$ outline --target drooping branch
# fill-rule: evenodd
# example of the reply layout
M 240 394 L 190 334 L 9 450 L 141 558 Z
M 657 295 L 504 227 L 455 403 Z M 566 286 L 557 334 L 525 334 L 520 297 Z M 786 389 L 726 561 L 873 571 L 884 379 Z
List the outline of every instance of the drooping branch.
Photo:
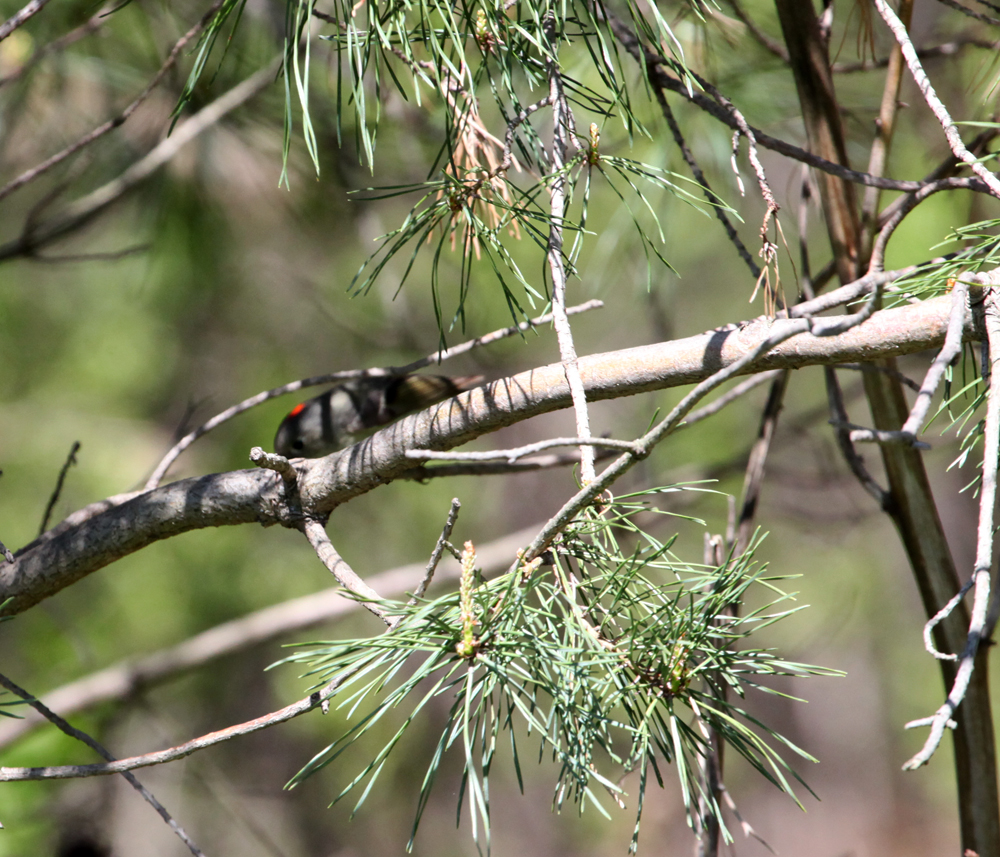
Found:
M 650 81 L 653 86 L 677 93 L 706 113 L 734 131 L 739 131 L 739 123 L 729 110 L 704 94 L 691 91 L 684 81 L 665 71 L 665 59 L 647 50 L 639 41 L 635 34 L 618 19 L 609 14 L 608 19 L 616 38 L 633 58 L 645 67 Z M 920 190 L 924 183 L 920 181 L 891 179 L 853 170 L 809 152 L 802 148 L 770 135 L 750 124 L 755 140 L 759 145 L 831 175 L 860 185 L 907 192 Z

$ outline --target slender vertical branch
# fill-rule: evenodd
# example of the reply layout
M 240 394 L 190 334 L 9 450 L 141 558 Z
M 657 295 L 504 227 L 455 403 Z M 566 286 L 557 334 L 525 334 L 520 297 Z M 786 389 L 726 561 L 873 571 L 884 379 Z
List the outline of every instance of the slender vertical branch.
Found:
M 550 54 L 548 71 L 549 81 L 549 99 L 553 112 L 553 137 L 551 153 L 553 178 L 550 187 L 550 225 L 547 252 L 548 265 L 552 280 L 552 315 L 561 357 L 572 396 L 578 437 L 590 437 L 591 433 L 585 393 L 577 362 L 577 354 L 566 310 L 566 273 L 563 254 L 563 226 L 566 214 L 568 171 L 566 165 L 566 156 L 571 123 L 568 104 L 563 90 L 561 74 L 558 63 L 558 39 L 555 30 L 554 16 L 550 15 L 546 22 Z M 584 486 L 595 480 L 595 454 L 594 447 L 581 447 L 581 475 Z
M 898 112 L 900 90 L 904 65 L 902 53 L 897 44 L 890 53 L 879 115 L 876 124 L 876 134 L 870 154 L 868 172 L 873 175 L 880 176 L 884 175 L 888 160 L 889 152 L 896 125 L 895 119 Z M 878 209 L 881 192 L 878 187 L 866 187 L 862 205 L 859 262 L 859 271 L 865 267 L 874 235 L 878 228 Z M 901 0 L 898 11 L 901 19 L 908 28 L 912 12 L 913 0 Z
M 891 516 L 907 554 L 927 615 L 933 617 L 958 589 L 958 577 L 920 452 L 909 444 L 879 444 L 890 495 L 882 506 Z M 983 854 L 1000 854 L 1000 822 L 996 769 L 996 755 L 987 672 L 980 668 L 972 676 L 966 703 L 955 717 L 961 727 L 953 732 L 962 847 Z M 790 0 L 776 0 L 812 151 L 827 161 L 848 165 L 840 107 L 834 91 L 826 47 L 815 16 L 813 4 Z M 845 180 L 825 172 L 818 179 L 837 272 L 843 283 L 853 279 L 861 261 L 860 224 L 851 189 Z M 901 385 L 887 372 L 865 372 L 864 385 L 876 430 L 898 433 L 910 414 Z M 963 648 L 968 628 L 965 610 L 957 610 L 934 629 L 939 650 L 957 651 Z M 944 685 L 951 688 L 955 671 L 952 662 L 940 661 Z M 879 362 L 882 369 L 896 370 L 892 359 Z M 870 175 L 865 184 L 879 184 L 884 180 Z
M 908 67 L 927 104 L 943 129 L 945 136 L 954 155 L 969 166 L 988 186 L 994 194 L 1000 197 L 1000 177 L 985 167 L 965 145 L 947 109 L 938 96 L 924 70 L 904 24 L 885 0 L 874 0 L 877 9 L 896 39 Z
M 921 750 L 903 766 L 910 771 L 926 763 L 939 746 L 946 728 L 955 725 L 953 715 L 965 698 L 975 667 L 976 656 L 983 638 L 990 598 L 991 582 L 990 578 L 994 552 L 994 532 L 998 463 L 1000 459 L 1000 303 L 995 289 L 989 284 L 985 298 L 985 323 L 989 352 L 990 379 L 985 430 L 975 566 L 972 575 L 973 602 L 966 644 L 959 660 L 957 671 L 946 701 L 931 718 L 912 722 L 906 726 L 930 725 L 930 733 Z

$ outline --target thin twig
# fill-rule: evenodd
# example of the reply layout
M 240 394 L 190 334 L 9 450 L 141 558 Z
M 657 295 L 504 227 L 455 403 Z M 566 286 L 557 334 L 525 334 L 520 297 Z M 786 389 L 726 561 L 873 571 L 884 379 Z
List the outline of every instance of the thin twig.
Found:
M 579 465 L 582 459 L 578 449 L 569 453 L 538 455 L 511 463 L 506 461 L 478 462 L 468 462 L 438 465 L 431 467 L 417 467 L 407 470 L 400 478 L 422 481 L 434 478 L 449 478 L 455 476 L 475 476 L 508 475 L 562 467 Z M 603 460 L 614 454 L 609 450 L 598 450 L 595 456 L 595 460 Z
M 994 518 L 996 498 L 998 461 L 1000 457 L 1000 308 L 995 286 L 1000 284 L 1000 274 L 993 272 L 980 278 L 985 287 L 984 311 L 986 336 L 989 348 L 990 379 L 984 439 L 981 489 L 975 565 L 971 578 L 974 592 L 967 640 L 947 699 L 930 720 L 930 732 L 922 749 L 902 767 L 912 770 L 926 763 L 936 751 L 955 711 L 965 697 L 974 668 L 976 655 L 983 637 L 990 598 L 990 577 L 993 559 Z M 918 724 L 910 723 L 907 728 Z
M 264 608 L 205 630 L 175 645 L 132 659 L 124 660 L 47 692 L 45 698 L 49 707 L 67 716 L 110 702 L 124 701 L 147 689 L 233 654 L 345 616 L 358 608 L 360 602 L 345 598 L 339 585 Z M 483 575 L 490 576 L 506 569 L 518 548 L 533 537 L 540 525 L 536 524 L 482 545 L 477 550 L 477 559 Z M 412 589 L 413 581 L 426 572 L 426 563 L 409 564 L 381 572 L 366 580 L 377 591 L 402 595 Z M 8 746 L 41 724 L 30 715 L 22 719 L 4 718 L 0 723 L 0 748 Z M 435 580 L 438 584 L 459 578 L 459 566 L 450 563 L 437 569 Z
M 775 319 L 770 322 L 771 333 L 743 356 L 696 385 L 660 423 L 635 442 L 635 451 L 626 452 L 605 469 L 591 484 L 583 486 L 546 524 L 524 552 L 524 559 L 529 561 L 542 554 L 552 541 L 584 508 L 638 462 L 646 458 L 657 444 L 674 431 L 694 405 L 710 392 L 730 378 L 743 372 L 769 351 L 788 339 L 806 332 L 823 337 L 839 335 L 863 322 L 871 313 L 863 311 L 838 319 Z M 880 292 L 880 288 L 874 288 L 869 305 Z
M 953 301 L 945 343 L 929 369 L 912 407 L 908 418 L 901 431 L 916 438 L 927 419 L 932 399 L 948 367 L 961 353 L 963 346 L 963 330 L 968 301 L 969 283 L 960 277 L 954 284 L 952 297 Z
M 256 466 L 274 471 L 279 474 L 286 486 L 291 487 L 296 485 L 298 473 L 285 456 L 268 453 L 259 447 L 253 447 L 250 452 L 249 458 Z
M 1000 181 L 994 173 L 986 168 L 966 147 L 944 104 L 939 99 L 922 66 L 903 23 L 885 0 L 874 0 L 877 9 L 896 39 L 900 47 L 912 75 L 926 102 L 941 125 L 950 146 L 955 156 L 964 162 L 987 184 L 994 195 L 1000 197 Z
M 804 164 L 801 168 L 801 177 L 799 181 L 799 192 L 797 216 L 799 255 L 800 263 L 799 280 L 801 292 L 805 299 L 810 300 L 816 298 L 816 288 L 813 280 L 808 238 L 809 206 L 812 196 L 812 178 L 808 168 Z
M 447 519 L 426 567 L 425 573 L 418 586 L 414 591 L 406 606 L 411 607 L 415 605 L 420 598 L 422 598 L 432 580 L 438 565 L 448 544 L 462 504 L 457 498 L 453 498 Z
M 876 134 L 872 144 L 869 159 L 868 172 L 873 175 L 884 175 L 896 124 L 896 118 L 899 108 L 899 97 L 904 65 L 900 48 L 897 44 L 891 52 L 881 100 L 879 116 L 876 121 Z M 860 232 L 861 248 L 858 255 L 859 271 L 867 266 L 872 240 L 878 227 L 878 211 L 881 192 L 877 187 L 867 187 L 863 198 L 860 222 Z M 912 13 L 913 0 L 902 0 L 899 6 L 900 18 L 908 29 Z
M 915 392 L 921 391 L 921 385 L 903 373 L 887 366 L 867 363 L 839 363 L 831 365 L 831 368 L 836 369 L 865 372 L 878 372 L 894 378 L 907 387 Z
M 923 184 L 926 185 L 938 180 L 955 176 L 965 165 L 951 153 L 923 178 Z M 986 152 L 989 144 L 1000 135 L 1000 126 L 985 129 L 973 138 L 968 145 L 970 151 L 980 156 Z M 895 215 L 898 210 L 908 204 L 910 194 L 904 194 L 885 206 L 879 214 L 879 229 Z M 991 117 L 994 122 L 1000 117 L 995 110 Z
M 440 350 L 404 366 L 363 370 L 349 370 L 321 375 L 295 381 L 252 396 L 218 414 L 180 439 L 162 458 L 145 484 L 144 489 L 149 490 L 157 487 L 175 460 L 194 442 L 213 429 L 244 412 L 274 398 L 306 388 L 351 379 L 409 373 L 446 360 L 538 326 L 551 322 L 553 317 L 550 312 L 534 319 L 501 329 L 445 350 Z M 568 315 L 603 307 L 603 301 L 593 300 L 567 309 Z
M 932 448 L 926 442 L 918 441 L 911 434 L 898 430 L 878 430 L 848 422 L 842 422 L 835 420 L 830 420 L 831 425 L 848 431 L 849 439 L 854 443 L 863 442 L 891 445 L 896 444 L 911 446 L 915 449 L 926 450 Z
M 731 403 L 762 384 L 775 380 L 784 370 L 770 370 L 758 374 L 738 384 L 721 396 L 701 408 L 690 412 L 678 429 L 682 429 L 692 425 L 717 413 Z
M 0 247 L 0 260 L 34 253 L 40 247 L 77 228 L 95 216 L 166 163 L 185 145 L 207 129 L 220 121 L 224 116 L 256 95 L 271 83 L 281 60 L 280 55 L 266 66 L 178 125 L 170 136 L 163 140 L 142 158 L 130 166 L 116 178 L 69 205 L 56 216 L 43 224 L 31 226 L 18 238 Z
M 761 29 L 745 11 L 738 0 L 729 0 L 729 4 L 737 17 L 746 27 L 748 31 L 759 44 L 772 54 L 787 63 L 789 59 L 787 50 L 780 41 L 772 38 Z
M 937 0 L 942 4 L 958 11 L 967 16 L 988 24 L 995 25 L 1000 25 L 1000 19 L 977 12 L 957 2 L 957 0 Z
M 765 262 L 765 271 L 773 254 L 773 246 L 767 237 L 770 221 L 776 215 L 780 208 L 769 186 L 763 165 L 760 160 L 757 145 L 756 131 L 748 123 L 740 110 L 711 83 L 694 72 L 687 70 L 727 113 L 734 123 L 736 128 L 747 141 L 748 157 L 757 180 L 759 190 L 766 205 L 766 210 L 759 232 L 762 244 L 761 255 Z M 664 60 L 667 66 L 678 72 L 676 64 L 669 60 Z
M 963 189 L 992 194 L 988 185 L 978 179 L 970 177 L 952 177 L 925 183 L 919 190 L 903 196 L 893 204 L 892 214 L 883 224 L 880 216 L 881 228 L 872 247 L 868 270 L 870 274 L 882 269 L 885 254 L 889 240 L 904 218 L 918 205 L 930 196 L 944 190 Z
M 553 114 L 553 138 L 551 147 L 552 177 L 550 185 L 550 218 L 547 248 L 547 260 L 552 282 L 552 302 L 553 324 L 572 399 L 578 437 L 591 437 L 589 415 L 585 393 L 577 362 L 577 354 L 566 310 L 566 273 L 563 256 L 563 231 L 567 202 L 566 152 L 571 118 L 562 85 L 562 79 L 557 57 L 558 43 L 554 33 L 553 18 L 551 14 L 546 21 L 546 33 L 548 38 L 550 55 L 548 61 L 549 99 Z M 595 471 L 593 449 L 585 446 L 581 450 L 581 480 L 585 484 L 594 481 Z
M 612 449 L 635 451 L 636 447 L 633 442 L 604 438 L 578 437 L 552 438 L 515 448 L 475 452 L 439 451 L 412 449 L 406 451 L 406 458 L 422 460 L 467 461 L 473 462 L 502 461 L 512 463 L 523 457 L 551 448 L 561 446 L 601 447 Z
M 36 254 L 32 257 L 32 261 L 37 264 L 72 264 L 84 262 L 115 262 L 134 255 L 148 252 L 152 245 L 148 243 L 129 246 L 117 251 L 85 253 L 75 253 L 56 255 L 46 255 Z
M 59 473 L 56 483 L 45 510 L 39 531 L 39 535 L 45 532 L 54 507 L 58 500 L 62 490 L 65 478 L 70 467 L 77 463 L 75 456 L 81 447 L 80 441 L 75 441 Z
M 535 318 L 493 332 L 447 349 L 436 351 L 416 361 L 393 370 L 398 373 L 409 373 L 444 361 L 468 352 L 476 348 L 485 346 L 533 328 L 553 322 L 554 318 L 553 312 L 549 312 Z M 604 307 L 603 301 L 595 299 L 565 309 L 568 316 Z
M 356 596 L 360 603 L 388 626 L 392 626 L 393 622 L 386 612 L 375 603 L 382 601 L 382 597 L 359 577 L 349 565 L 337 552 L 329 538 L 322 523 L 314 519 L 308 519 L 302 525 L 302 530 L 319 557 L 324 564 L 342 586 Z
M 49 54 L 62 50 L 89 34 L 94 32 L 102 26 L 112 8 L 108 5 L 104 7 L 85 22 L 62 36 L 36 48 L 31 57 L 10 73 L 0 78 L 0 87 L 15 81 Z
M 923 636 L 926 650 L 935 658 L 941 660 L 958 661 L 958 655 L 954 653 L 943 653 L 938 650 L 933 640 L 933 629 L 950 615 L 972 587 L 974 581 L 970 578 L 960 589 L 935 615 L 928 620 L 924 627 Z
M 734 556 L 740 556 L 745 552 L 753 534 L 755 515 L 763 485 L 764 469 L 782 408 L 790 374 L 790 370 L 781 370 L 772 381 L 768 399 L 762 412 L 757 437 L 752 445 L 746 466 L 739 514 L 735 523 L 735 542 L 733 546 Z
M 725 786 L 724 783 L 720 783 L 720 791 L 729 809 L 740 824 L 745 837 L 752 837 L 760 843 L 772 854 L 778 853 L 757 833 L 749 822 L 745 820 L 739 811 L 735 802 Z
M 336 691 L 336 686 L 314 693 L 283 708 L 260 717 L 213 732 L 168 749 L 100 764 L 35 767 L 0 767 L 0 782 L 30 781 L 56 779 L 72 779 L 94 776 L 105 776 L 166 763 L 184 758 L 200 750 L 289 721 L 320 706 L 326 697 Z
M 4 40 L 13 32 L 29 20 L 40 11 L 50 0 L 30 0 L 30 2 L 3 23 L 0 27 L 0 41 Z
M 713 192 L 702 170 L 690 150 L 662 89 L 656 87 L 654 94 L 674 138 L 676 144 L 696 181 L 701 187 L 714 213 L 722 224 L 727 235 L 755 279 L 760 276 L 760 269 L 743 243 L 722 206 L 717 195 Z
M 716 101 L 701 93 L 691 91 L 685 82 L 666 72 L 662 66 L 669 66 L 669 62 L 640 43 L 635 34 L 615 16 L 609 13 L 607 17 L 617 39 L 636 61 L 645 66 L 651 84 L 677 93 L 702 110 L 734 130 L 740 130 L 738 122 L 729 110 Z M 749 126 L 757 144 L 832 175 L 861 185 L 908 192 L 920 190 L 925 182 L 900 180 L 876 176 L 853 170 L 813 154 L 804 149 L 769 135 L 754 126 Z
M 890 492 L 880 486 L 869 472 L 863 460 L 854 447 L 849 430 L 847 429 L 848 419 L 841 389 L 833 367 L 824 367 L 828 404 L 831 417 L 830 422 L 834 425 L 837 442 L 843 456 L 851 471 L 863 487 L 876 501 L 880 509 L 887 510 L 892 500 Z
M 917 56 L 922 60 L 935 59 L 941 57 L 948 57 L 957 55 L 966 47 L 975 47 L 988 50 L 996 50 L 998 44 L 994 41 L 969 36 L 959 38 L 949 42 L 923 48 L 917 50 Z M 831 71 L 836 74 L 843 74 L 869 71 L 887 67 L 891 61 L 891 56 L 885 58 L 846 63 L 835 63 L 831 65 Z
M 36 698 L 4 675 L 0 673 L 0 684 L 7 689 L 24 700 L 33 708 L 67 735 L 85 744 L 109 762 L 114 762 L 115 758 L 109 751 L 89 735 L 72 726 L 65 720 L 51 710 Z M 149 790 L 140 783 L 135 776 L 128 771 L 121 771 L 122 775 L 129 783 L 156 811 L 196 857 L 204 857 L 203 853 L 195 844 L 184 830 Z
M 173 66 L 185 47 L 209 22 L 216 14 L 225 0 L 217 0 L 196 24 L 176 42 L 161 67 L 146 86 L 134 100 L 116 116 L 100 125 L 46 160 L 27 170 L 0 189 L 0 200 L 37 178 L 64 160 L 126 122 L 140 105 L 144 102 Z

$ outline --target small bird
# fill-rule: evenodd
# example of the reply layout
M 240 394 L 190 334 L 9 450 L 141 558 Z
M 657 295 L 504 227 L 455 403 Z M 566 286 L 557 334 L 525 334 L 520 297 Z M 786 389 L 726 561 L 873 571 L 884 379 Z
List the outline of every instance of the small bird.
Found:
M 274 446 L 276 452 L 286 457 L 320 457 L 348 446 L 380 427 L 388 424 L 401 417 L 452 397 L 483 382 L 483 376 L 447 377 L 435 375 L 409 374 L 403 375 L 366 377 L 347 381 L 306 402 L 296 405 L 280 424 L 275 437 Z

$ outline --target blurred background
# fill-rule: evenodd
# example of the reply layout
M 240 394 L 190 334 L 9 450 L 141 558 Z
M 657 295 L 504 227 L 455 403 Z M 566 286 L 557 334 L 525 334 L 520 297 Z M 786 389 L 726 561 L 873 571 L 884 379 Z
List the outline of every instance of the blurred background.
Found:
M 0 537 L 13 550 L 34 539 L 70 446 L 81 444 L 53 513 L 52 524 L 89 502 L 140 487 L 174 439 L 232 403 L 290 380 L 337 370 L 402 364 L 435 350 L 439 341 L 425 252 L 401 289 L 405 259 L 393 260 L 367 295 L 348 295 L 355 274 L 414 199 L 370 200 L 353 191 L 422 181 L 442 144 L 439 107 L 384 90 L 374 172 L 359 158 L 347 110 L 338 135 L 336 54 L 315 48 L 312 111 L 322 169 L 317 177 L 295 128 L 286 189 L 281 188 L 283 89 L 280 79 L 208 129 L 117 202 L 62 238 L 0 260 Z M 791 660 L 845 670 L 847 677 L 785 682 L 781 689 L 808 702 L 757 693 L 748 707 L 820 761 L 794 763 L 816 796 L 800 786 L 801 809 L 753 772 L 732 764 L 725 781 L 743 816 L 778 854 L 928 857 L 957 851 L 958 839 L 950 744 L 915 774 L 899 770 L 925 738 L 901 726 L 936 709 L 943 697 L 938 668 L 922 647 L 923 612 L 893 527 L 847 472 L 828 426 L 821 369 L 795 372 L 770 458 L 757 521 L 769 534 L 758 554 L 805 608 L 764 633 Z M 0 627 L 3 672 L 37 695 L 125 659 L 147 655 L 228 620 L 330 586 L 329 576 L 298 532 L 245 527 L 194 532 L 156 544 L 91 576 Z M 291 792 L 281 786 L 344 729 L 343 714 L 315 714 L 139 775 L 209 855 L 349 857 L 402 853 L 436 732 L 432 705 L 352 821 L 352 801 L 327 807 L 364 761 L 350 754 Z M 147 84 L 176 40 L 205 10 L 199 4 L 134 1 L 111 13 L 94 3 L 63 0 L 0 43 L 0 183 L 4 184 L 120 111 Z M 595 180 L 586 242 L 569 300 L 602 299 L 606 307 L 573 320 L 581 355 L 690 335 L 763 312 L 752 278 L 710 214 L 667 192 L 650 192 L 666 237 L 661 250 L 673 268 L 646 262 L 628 207 Z M 336 510 L 327 529 L 341 553 L 363 577 L 429 557 L 454 496 L 464 502 L 453 541 L 487 542 L 549 517 L 576 484 L 572 469 L 507 476 L 386 485 Z M 70 718 L 121 757 L 148 751 L 272 711 L 304 695 L 309 685 L 292 667 L 263 671 L 285 654 L 280 643 L 378 633 L 371 616 L 355 615 L 248 649 Z M 185 848 L 123 781 L 100 779 L 0 787 L 0 855 L 181 855 Z M 767 388 L 665 443 L 616 490 L 710 479 L 714 492 L 668 494 L 659 533 L 679 532 L 676 553 L 699 563 L 703 534 L 725 531 L 728 494 L 738 494 Z M 114 178 L 163 139 L 192 61 L 189 47 L 162 83 L 122 126 L 0 202 L 0 246 Z M 627 852 L 634 810 L 550 812 L 555 770 L 545 754 L 539 766 L 523 766 L 524 796 L 511 769 L 494 774 L 494 855 L 600 855 Z M 694 67 L 703 69 L 755 125 L 800 144 L 797 98 L 790 75 L 727 14 L 700 21 L 679 2 L 664 5 Z M 197 110 L 270 61 L 281 50 L 285 10 L 269 0 L 251 0 L 224 55 L 219 44 L 188 111 Z M 251 446 L 270 448 L 276 426 L 297 399 L 288 397 L 255 409 L 201 439 L 172 469 L 170 479 L 246 467 Z M 972 568 L 976 516 L 970 468 L 949 470 L 958 446 L 940 421 L 930 428 L 927 464 L 959 569 Z M 762 207 L 743 157 L 744 200 L 729 165 L 730 134 L 678 102 L 689 143 L 719 193 L 742 213 L 742 239 L 755 252 Z M 448 345 L 508 325 L 511 316 L 488 263 L 475 265 L 464 318 L 455 320 L 461 259 L 444 253 L 441 300 Z M 890 246 L 887 268 L 929 259 L 954 227 L 989 216 L 980 197 L 940 194 L 907 219 Z M 975 120 L 989 116 L 995 55 L 972 47 L 927 65 L 954 114 Z M 948 153 L 942 136 L 909 79 L 889 174 L 921 178 Z M 497 378 L 558 360 L 554 333 L 543 329 L 470 353 L 441 371 Z M 455 828 L 461 762 L 455 758 L 423 819 L 414 854 L 474 855 L 467 817 Z M 688 854 L 693 846 L 671 770 L 647 798 L 640 847 L 644 853 Z M 613 122 L 604 129 L 601 150 L 687 173 L 655 104 L 638 108 L 651 134 L 632 140 Z M 838 77 L 856 167 L 867 161 L 884 71 Z M 683 391 L 668 391 L 594 405 L 593 431 L 631 439 Z M 2 749 L 4 766 L 93 762 L 89 751 L 47 726 Z M 918 3 L 913 34 L 919 45 L 945 42 L 981 26 L 934 3 Z M 886 33 L 876 26 L 873 46 L 860 39 L 852 4 L 837 4 L 834 44 L 840 62 L 887 55 Z M 789 242 L 794 235 L 800 168 L 763 151 Z M 568 413 L 523 422 L 475 444 L 508 446 L 574 430 Z M 530 239 L 508 242 L 528 278 L 543 288 L 543 257 Z M 843 373 L 851 418 L 868 423 L 859 378 Z M 744 5 L 767 32 L 779 33 L 771 3 Z M 814 266 L 828 259 L 825 232 L 811 210 Z M 767 854 L 732 821 L 736 855 Z M 796 268 L 783 247 L 780 263 L 784 292 L 795 298 Z M 919 379 L 929 357 L 903 360 L 905 373 Z M 44 48 L 69 32 L 80 36 L 56 51 Z M 16 13 L 20 1 L 2 0 L 0 18 Z M 638 70 L 627 66 L 637 97 L 644 92 Z

